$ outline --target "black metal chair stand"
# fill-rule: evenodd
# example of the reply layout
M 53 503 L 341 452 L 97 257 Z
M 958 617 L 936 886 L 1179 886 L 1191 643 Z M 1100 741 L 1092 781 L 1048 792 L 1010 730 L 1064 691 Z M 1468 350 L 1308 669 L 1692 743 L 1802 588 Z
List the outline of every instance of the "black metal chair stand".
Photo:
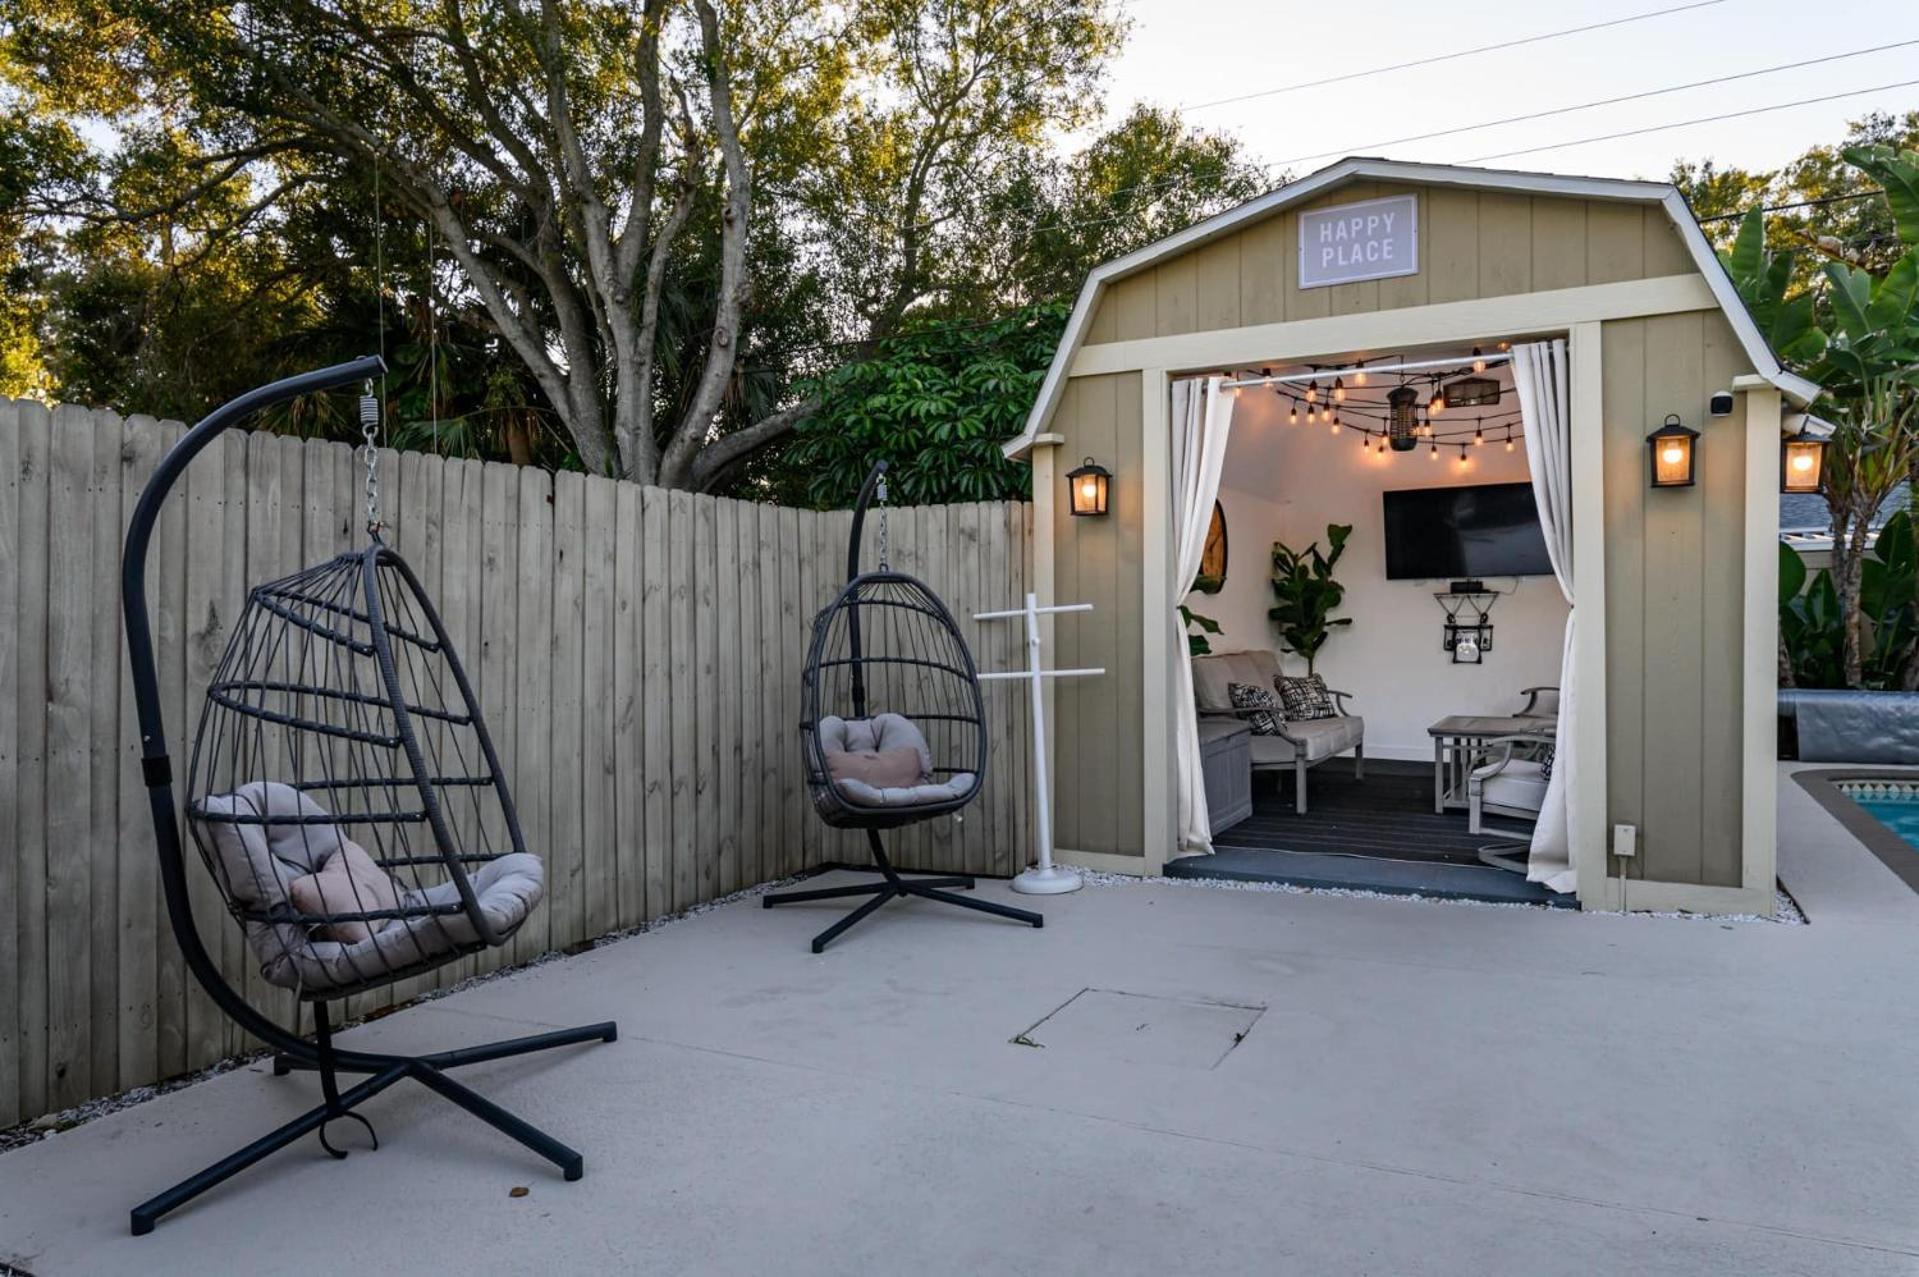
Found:
M 1041 929 L 1044 915 L 1010 906 L 956 895 L 950 889 L 971 890 L 975 884 L 971 876 L 926 877 L 902 878 L 890 863 L 877 829 L 867 830 L 874 865 L 871 870 L 881 875 L 880 881 L 847 886 L 770 894 L 762 898 L 764 907 L 867 895 L 874 897 L 814 937 L 810 950 L 815 954 L 821 953 L 833 940 L 891 900 L 910 897 L 932 900 L 1013 920 Z
M 324 1102 L 300 1116 L 132 1209 L 131 1230 L 135 1236 L 152 1232 L 159 1218 L 311 1132 L 316 1133 L 327 1154 L 341 1160 L 349 1154 L 328 1140 L 327 1124 L 344 1117 L 361 1123 L 377 1151 L 380 1142 L 370 1122 L 354 1109 L 400 1080 L 415 1080 L 557 1166 L 567 1182 L 581 1179 L 585 1168 L 582 1154 L 446 1075 L 448 1069 L 587 1042 L 616 1042 L 617 1023 L 607 1022 L 420 1056 L 341 1052 L 334 1049 L 325 1001 L 313 1003 L 317 1031 L 310 1055 L 283 1050 L 273 1060 L 273 1074 L 283 1077 L 296 1070 L 319 1072 Z M 338 1076 L 365 1074 L 366 1079 L 341 1091 Z
M 142 761 L 169 924 L 191 973 L 225 1015 L 275 1051 L 274 1073 L 318 1072 L 321 1104 L 132 1209 L 132 1233 L 149 1234 L 159 1218 L 311 1132 L 335 1159 L 348 1155 L 327 1136 L 329 1123 L 350 1118 L 379 1140 L 359 1107 L 402 1079 L 417 1082 L 553 1163 L 570 1182 L 584 1174 L 582 1154 L 447 1076 L 458 1067 L 618 1036 L 613 1021 L 430 1054 L 400 1055 L 338 1049 L 328 1003 L 429 971 L 510 940 L 541 898 L 544 869 L 526 848 L 506 778 L 468 679 L 440 617 L 407 564 L 379 538 L 375 404 L 369 382 L 385 370 L 379 358 L 368 358 L 275 382 L 227 403 L 196 425 L 161 459 L 129 522 L 121 585 Z M 207 694 L 193 744 L 183 809 L 202 859 L 266 979 L 312 1007 L 315 1031 L 310 1042 L 255 1007 L 227 981 L 195 925 L 149 624 L 144 569 L 164 498 L 196 455 L 223 430 L 271 404 L 364 381 L 369 545 L 251 591 Z
M 873 897 L 812 939 L 814 954 L 891 900 L 916 896 L 1042 928 L 1042 914 L 951 893 L 974 887 L 972 876 L 902 877 L 887 857 L 879 832 L 957 813 L 976 799 L 983 788 L 989 758 L 983 703 L 974 660 L 948 608 L 927 585 L 888 566 L 884 476 L 887 466 L 883 460 L 871 468 L 858 497 L 849 537 L 846 586 L 816 618 L 803 677 L 802 743 L 807 791 L 821 820 L 832 828 L 865 829 L 878 881 L 851 886 L 786 892 L 763 896 L 764 907 L 864 896 Z M 869 711 L 906 720 L 901 730 L 922 755 L 926 784 L 883 792 L 834 778 L 823 724 L 868 721 Z M 859 561 L 864 520 L 876 495 L 880 503 L 880 561 L 876 571 L 861 573 Z

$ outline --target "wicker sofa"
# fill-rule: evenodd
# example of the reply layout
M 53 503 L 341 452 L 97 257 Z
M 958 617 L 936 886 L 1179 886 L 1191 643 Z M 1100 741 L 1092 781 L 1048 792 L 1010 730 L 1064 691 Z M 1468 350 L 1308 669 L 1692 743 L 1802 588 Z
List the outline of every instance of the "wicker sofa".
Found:
M 1339 712 L 1331 718 L 1282 722 L 1279 734 L 1253 734 L 1250 742 L 1253 771 L 1292 771 L 1295 779 L 1296 811 L 1304 815 L 1308 809 L 1307 771 L 1318 763 L 1350 751 L 1354 758 L 1355 777 L 1364 778 L 1364 719 L 1346 712 L 1347 692 L 1332 691 Z M 1253 711 L 1237 710 L 1232 706 L 1229 687 L 1236 683 L 1274 688 L 1279 671 L 1276 655 L 1263 649 L 1201 656 L 1193 659 L 1195 694 L 1199 716 L 1247 720 Z

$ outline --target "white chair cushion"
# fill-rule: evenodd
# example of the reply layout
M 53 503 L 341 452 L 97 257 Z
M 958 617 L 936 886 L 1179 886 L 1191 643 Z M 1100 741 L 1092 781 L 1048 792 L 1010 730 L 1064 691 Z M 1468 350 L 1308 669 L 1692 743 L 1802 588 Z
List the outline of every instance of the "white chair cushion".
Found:
M 1475 777 L 1472 783 L 1479 793 L 1483 803 L 1502 808 L 1536 813 L 1542 809 L 1548 782 L 1540 763 L 1516 758 L 1491 776 Z

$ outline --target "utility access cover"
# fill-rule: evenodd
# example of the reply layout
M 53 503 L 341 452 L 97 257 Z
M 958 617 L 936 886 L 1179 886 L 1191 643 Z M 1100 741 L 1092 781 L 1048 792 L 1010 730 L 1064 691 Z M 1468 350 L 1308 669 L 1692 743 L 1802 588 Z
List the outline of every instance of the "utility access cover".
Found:
M 1251 1029 L 1265 1008 L 1204 1000 L 1127 993 L 1086 988 L 1014 1040 L 1024 1044 L 1067 1053 L 1083 1053 L 1138 1064 L 1206 1070 L 1216 1068 Z

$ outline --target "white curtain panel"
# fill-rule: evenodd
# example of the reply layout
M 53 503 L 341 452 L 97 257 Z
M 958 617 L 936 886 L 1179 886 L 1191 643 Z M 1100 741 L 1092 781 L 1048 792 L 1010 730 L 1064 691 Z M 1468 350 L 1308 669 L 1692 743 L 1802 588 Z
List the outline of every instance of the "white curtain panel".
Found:
M 1198 575 L 1223 468 L 1236 395 L 1216 376 L 1175 381 L 1172 387 L 1172 437 L 1173 487 L 1171 511 L 1175 541 L 1174 608 L 1169 618 L 1174 634 L 1175 702 L 1176 837 L 1178 854 L 1208 853 L 1212 848 L 1203 779 L 1192 668 L 1185 631 L 1177 610 Z
M 1520 406 L 1531 479 L 1549 558 L 1570 611 L 1564 633 L 1553 771 L 1531 842 L 1527 877 L 1557 892 L 1572 892 L 1577 884 L 1572 858 L 1569 779 L 1576 765 L 1574 725 L 1582 708 L 1573 665 L 1575 629 L 1578 618 L 1574 592 L 1569 374 L 1565 340 L 1514 345 L 1512 365 L 1516 393 Z

